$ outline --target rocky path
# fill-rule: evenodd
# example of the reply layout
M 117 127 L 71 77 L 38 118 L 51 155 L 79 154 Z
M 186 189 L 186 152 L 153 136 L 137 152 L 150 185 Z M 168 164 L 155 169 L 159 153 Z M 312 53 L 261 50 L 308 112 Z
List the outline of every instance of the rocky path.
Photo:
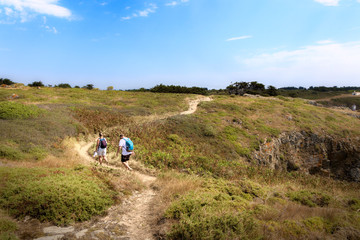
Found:
M 145 189 L 141 192 L 135 191 L 133 195 L 120 204 L 112 206 L 108 211 L 108 215 L 89 222 L 77 224 L 74 226 L 63 228 L 52 226 L 43 228 L 43 231 L 46 236 L 35 239 L 38 240 L 75 239 L 100 239 L 139 240 L 150 240 L 154 239 L 154 227 L 156 214 L 153 211 L 153 204 L 156 193 L 150 186 L 157 178 L 135 171 L 129 172 L 122 167 L 121 168 L 103 163 L 103 167 L 115 169 L 123 172 L 123 174 L 131 174 L 145 185 Z M 89 142 L 75 142 L 74 148 L 78 156 L 87 164 L 95 164 L 95 159 L 88 155 L 88 151 L 96 140 Z M 211 101 L 210 97 L 199 97 L 189 102 L 189 110 L 179 113 L 182 115 L 194 113 L 197 109 L 198 104 L 203 101 Z

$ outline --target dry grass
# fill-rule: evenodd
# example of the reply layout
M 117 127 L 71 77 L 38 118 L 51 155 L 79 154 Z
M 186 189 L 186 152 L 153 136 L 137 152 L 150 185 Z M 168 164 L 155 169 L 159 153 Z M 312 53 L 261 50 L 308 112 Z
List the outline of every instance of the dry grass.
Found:
M 81 147 L 80 143 L 78 143 L 76 139 L 72 138 L 68 138 L 63 141 L 59 147 L 63 150 L 63 154 L 60 156 L 48 155 L 45 159 L 38 161 L 30 161 L 12 162 L 11 166 L 12 165 L 19 167 L 36 167 L 57 168 L 73 168 L 80 165 L 87 165 L 87 164 L 83 157 L 78 154 L 77 148 Z
M 264 212 L 259 216 L 259 219 L 267 221 L 276 221 L 281 222 L 286 220 L 290 220 L 299 221 L 307 218 L 316 217 L 321 217 L 328 220 L 333 222 L 336 219 L 345 214 L 345 212 L 339 209 L 332 208 L 310 207 L 289 202 L 285 205 L 281 204 L 276 204 L 272 206 L 272 210 Z
M 168 172 L 159 176 L 153 186 L 158 192 L 158 201 L 161 202 L 161 206 L 163 209 L 159 212 L 164 212 L 171 202 L 175 200 L 178 197 L 185 194 L 195 190 L 201 187 L 202 180 L 197 178 L 193 176 L 185 175 L 173 172 Z

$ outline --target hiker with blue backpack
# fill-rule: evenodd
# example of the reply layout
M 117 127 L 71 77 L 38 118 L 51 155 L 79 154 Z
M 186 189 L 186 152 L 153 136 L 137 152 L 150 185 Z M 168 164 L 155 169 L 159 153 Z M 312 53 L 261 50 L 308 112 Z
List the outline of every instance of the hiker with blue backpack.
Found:
M 102 159 L 105 163 L 106 161 L 106 154 L 107 142 L 105 138 L 104 138 L 102 133 L 100 131 L 99 136 L 98 140 L 97 138 L 96 149 L 94 155 L 98 155 L 99 159 L 99 162 L 101 166 L 102 164 Z
M 133 152 L 134 146 L 133 148 L 133 143 L 130 139 L 126 137 L 122 134 L 120 134 L 120 137 L 119 146 L 117 150 L 116 156 L 118 156 L 119 151 L 121 150 L 121 161 L 126 168 L 131 171 L 132 171 L 132 169 L 128 164 L 131 154 L 135 153 Z

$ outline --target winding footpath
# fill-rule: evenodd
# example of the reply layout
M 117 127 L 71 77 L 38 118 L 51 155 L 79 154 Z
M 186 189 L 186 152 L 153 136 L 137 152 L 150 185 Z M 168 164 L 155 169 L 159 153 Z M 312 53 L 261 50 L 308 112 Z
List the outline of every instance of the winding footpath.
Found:
M 109 168 L 121 171 L 125 174 L 131 174 L 139 180 L 145 187 L 143 191 L 136 191 L 127 199 L 121 203 L 113 206 L 108 211 L 108 215 L 85 223 L 79 223 L 74 226 L 63 228 L 51 226 L 43 229 L 43 231 L 47 236 L 39 238 L 35 240 L 53 240 L 65 238 L 66 239 L 103 239 L 136 240 L 154 240 L 154 229 L 156 222 L 153 205 L 156 192 L 152 189 L 151 185 L 157 178 L 135 171 L 129 172 L 123 167 L 118 167 L 107 164 L 103 164 L 103 168 Z M 76 142 L 74 148 L 79 157 L 87 164 L 93 165 L 95 161 L 88 153 L 88 149 L 92 148 L 93 142 Z M 201 96 L 197 98 L 189 101 L 189 110 L 176 114 L 172 114 L 165 116 L 158 116 L 152 119 L 162 119 L 180 114 L 181 115 L 191 114 L 195 112 L 199 103 L 205 101 L 211 101 L 211 97 L 205 97 Z

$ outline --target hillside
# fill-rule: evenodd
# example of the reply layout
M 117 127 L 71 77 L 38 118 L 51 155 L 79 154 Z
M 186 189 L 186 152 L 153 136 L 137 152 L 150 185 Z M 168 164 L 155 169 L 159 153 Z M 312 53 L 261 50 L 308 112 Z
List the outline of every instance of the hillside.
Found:
M 320 107 L 309 104 L 307 100 L 279 97 L 211 96 L 211 101 L 199 101 L 197 95 L 49 88 L 38 89 L 25 87 L 21 89 L 0 89 L 0 119 L 3 136 L 0 141 L 0 209 L 0 239 L 34 239 L 50 235 L 43 230 L 53 224 L 66 232 L 57 234 L 67 239 L 121 239 L 125 237 L 132 239 L 144 239 L 145 234 L 149 239 L 360 239 L 360 127 L 359 112 Z M 132 138 L 136 148 L 136 156 L 129 161 L 135 172 L 126 172 L 115 155 L 120 132 Z M 91 159 L 96 135 L 101 130 L 109 141 L 108 163 L 101 166 Z

